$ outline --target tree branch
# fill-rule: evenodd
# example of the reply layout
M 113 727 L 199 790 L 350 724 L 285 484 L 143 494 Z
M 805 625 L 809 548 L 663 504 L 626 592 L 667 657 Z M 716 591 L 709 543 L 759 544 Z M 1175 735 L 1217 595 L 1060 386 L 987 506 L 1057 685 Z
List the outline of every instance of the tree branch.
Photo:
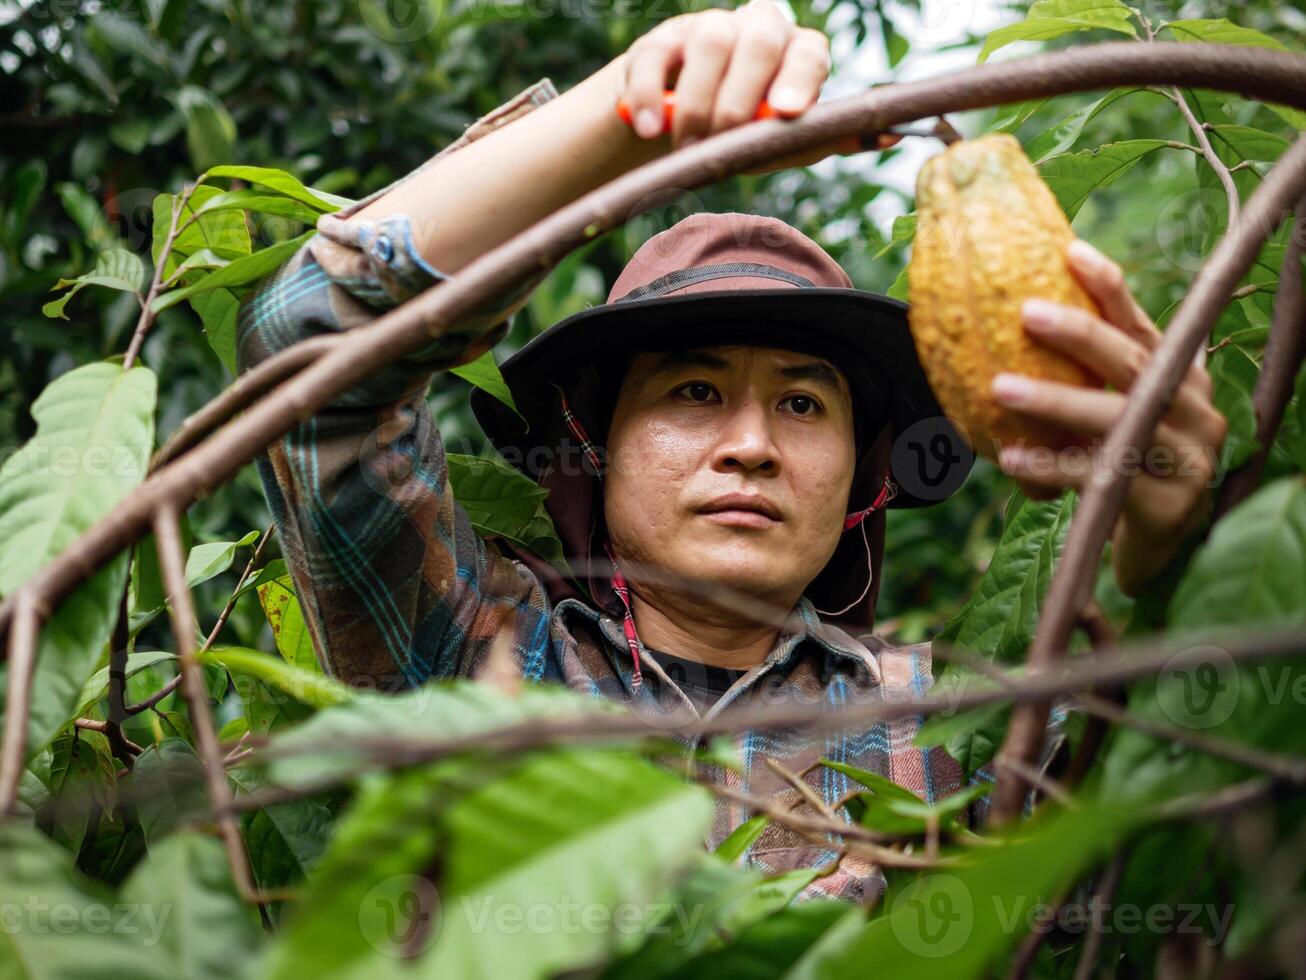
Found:
M 29 718 L 29 702 L 34 671 L 40 621 L 38 600 L 32 590 L 24 588 L 15 595 L 15 611 L 10 625 L 9 642 L 9 660 L 3 745 L 0 749 L 0 817 L 13 813 L 17 800 L 18 787 L 25 764 Z

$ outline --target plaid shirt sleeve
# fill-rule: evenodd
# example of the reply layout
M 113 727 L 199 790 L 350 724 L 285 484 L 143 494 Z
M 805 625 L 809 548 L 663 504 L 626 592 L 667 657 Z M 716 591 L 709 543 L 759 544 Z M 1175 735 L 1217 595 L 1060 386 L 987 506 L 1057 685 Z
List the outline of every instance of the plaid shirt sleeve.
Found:
M 539 646 L 547 635 L 548 602 L 537 579 L 481 539 L 450 492 L 444 447 L 424 397 L 435 371 L 472 360 L 504 335 L 510 318 L 543 276 L 515 285 L 415 357 L 390 366 L 344 394 L 271 446 L 257 464 L 304 614 L 324 670 L 348 683 L 392 691 L 436 677 L 473 675 L 501 630 Z M 474 123 L 461 137 L 411 174 L 366 199 L 319 220 L 317 235 L 243 299 L 238 320 L 238 362 L 242 372 L 291 345 L 317 335 L 365 327 L 382 313 L 448 278 L 416 253 L 407 216 L 396 215 L 377 224 L 355 217 L 365 205 L 450 153 L 557 96 L 545 78 Z

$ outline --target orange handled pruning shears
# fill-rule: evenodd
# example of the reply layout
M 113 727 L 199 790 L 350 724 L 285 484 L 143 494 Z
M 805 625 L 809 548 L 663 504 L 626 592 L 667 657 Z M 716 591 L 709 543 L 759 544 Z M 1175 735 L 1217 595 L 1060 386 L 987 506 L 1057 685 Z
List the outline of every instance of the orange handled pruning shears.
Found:
M 843 138 L 835 146 L 832 152 L 843 154 L 853 154 L 870 150 L 885 150 L 897 144 L 901 140 L 901 135 L 890 133 L 872 133 L 863 135 L 855 135 Z M 675 90 L 664 90 L 662 104 L 663 112 L 663 132 L 669 131 L 673 122 L 675 107 Z M 620 98 L 617 103 L 616 112 L 625 124 L 633 126 L 631 107 L 625 98 Z M 779 114 L 773 109 L 767 101 L 762 100 L 753 119 L 779 118 Z

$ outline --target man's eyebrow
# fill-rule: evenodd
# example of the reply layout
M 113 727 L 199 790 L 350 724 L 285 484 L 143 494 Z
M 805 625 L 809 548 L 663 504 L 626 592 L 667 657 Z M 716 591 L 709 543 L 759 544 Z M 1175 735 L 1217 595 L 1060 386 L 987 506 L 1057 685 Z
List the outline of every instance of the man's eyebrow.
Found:
M 689 351 L 672 351 L 661 354 L 648 371 L 649 375 L 668 373 L 684 367 L 699 367 L 707 369 L 722 371 L 729 368 L 729 363 L 723 358 L 701 351 L 687 350 Z
M 810 361 L 777 369 L 776 375 L 787 380 L 805 380 L 826 386 L 834 390 L 843 390 L 844 386 L 842 376 L 830 365 L 822 361 Z

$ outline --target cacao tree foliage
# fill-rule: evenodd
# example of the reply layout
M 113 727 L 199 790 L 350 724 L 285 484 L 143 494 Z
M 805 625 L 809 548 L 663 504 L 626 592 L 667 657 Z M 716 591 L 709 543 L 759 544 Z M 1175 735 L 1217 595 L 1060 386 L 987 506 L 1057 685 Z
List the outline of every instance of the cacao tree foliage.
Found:
M 1170 672 L 1132 683 L 1120 707 L 1142 723 L 1102 731 L 1069 704 L 1058 709 L 1068 738 L 1049 771 L 1060 777 L 1086 757 L 1069 797 L 1047 792 L 1017 828 L 964 826 L 986 789 L 1010 711 L 1001 704 L 929 718 L 917 744 L 945 746 L 973 780 L 960 797 L 923 800 L 869 773 L 839 769 L 859 788 L 848 804 L 851 820 L 941 864 L 925 871 L 886 870 L 886 893 L 865 909 L 809 897 L 819 868 L 764 875 L 745 856 L 770 817 L 755 815 L 710 855 L 702 850 L 713 797 L 683 775 L 683 747 L 647 741 L 489 753 L 469 750 L 385 772 L 367 765 L 367 738 L 464 740 L 508 724 L 616 710 L 565 690 L 439 683 L 393 697 L 348 688 L 323 675 L 251 466 L 185 516 L 186 580 L 197 601 L 202 667 L 253 883 L 272 900 L 245 902 L 215 828 L 193 719 L 175 686 L 178 648 L 153 539 L 144 540 L 79 585 L 42 627 L 16 815 L 0 821 L 0 976 L 741 976 L 1115 976 L 1288 975 L 1300 968 L 1305 840 L 1300 779 L 1213 818 L 1179 819 L 1164 809 L 1178 798 L 1221 799 L 1258 776 L 1257 767 L 1149 732 L 1146 722 L 1288 757 L 1306 757 L 1306 676 L 1295 661 Z M 0 294 L 5 310 L 0 347 L 0 596 L 9 597 L 144 479 L 150 453 L 232 379 L 235 312 L 243 294 L 312 235 L 315 219 L 413 169 L 475 118 L 540 77 L 574 85 L 682 5 L 375 0 L 4 0 L 0 15 Z M 1041 100 L 951 117 L 962 133 L 1014 132 L 1082 236 L 1120 260 L 1135 295 L 1163 328 L 1229 221 L 1226 191 L 1198 145 L 1207 139 L 1245 200 L 1306 124 L 1301 111 L 1207 91 L 1128 88 Z M 879 630 L 902 643 L 933 637 L 971 655 L 937 668 L 937 692 L 964 691 L 988 663 L 1020 665 L 1031 642 L 1076 500 L 1029 501 L 983 461 L 958 495 L 933 509 L 891 513 Z M 497 356 L 605 293 L 640 242 L 692 210 L 751 211 L 779 216 L 820 241 L 862 287 L 904 296 L 914 219 L 911 183 L 892 176 L 919 144 L 685 192 L 567 257 L 535 292 Z M 1044 0 L 915 41 L 931 7 L 866 0 L 798 0 L 794 17 L 835 37 L 836 74 L 870 51 L 884 77 L 1104 40 L 1168 40 L 1306 52 L 1306 16 L 1291 5 Z M 1180 638 L 1190 630 L 1302 625 L 1306 614 L 1306 375 L 1300 375 L 1256 492 L 1201 531 L 1137 600 L 1121 595 L 1104 560 L 1095 597 L 1111 630 L 1126 637 Z M 430 401 L 450 446 L 453 488 L 479 530 L 560 560 L 541 491 L 487 454 L 466 406 L 470 385 L 510 400 L 490 356 L 438 380 Z M 1227 475 L 1258 451 L 1253 398 L 1289 243 L 1287 226 L 1274 233 L 1210 336 L 1207 366 L 1230 431 L 1219 467 Z M 120 736 L 114 726 L 109 654 L 126 646 Z M 130 367 L 122 361 L 146 306 L 144 345 Z

